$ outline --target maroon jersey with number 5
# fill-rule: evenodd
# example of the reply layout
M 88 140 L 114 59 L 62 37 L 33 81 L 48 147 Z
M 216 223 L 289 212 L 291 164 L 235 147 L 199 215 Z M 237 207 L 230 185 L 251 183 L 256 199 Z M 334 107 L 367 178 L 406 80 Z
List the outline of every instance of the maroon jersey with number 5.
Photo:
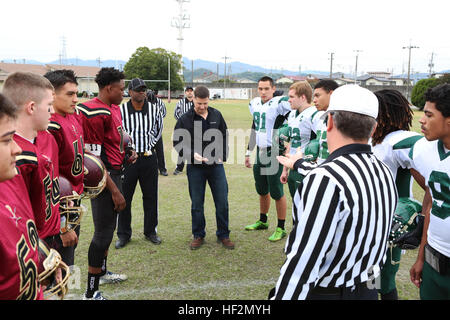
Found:
M 21 147 L 22 153 L 16 157 L 16 165 L 25 184 L 27 189 L 35 219 L 37 229 L 41 238 L 45 238 L 50 235 L 58 234 L 60 226 L 59 221 L 59 191 L 57 159 L 54 154 L 58 154 L 56 142 L 55 143 L 53 136 L 46 131 L 40 132 L 33 143 L 17 134 L 14 137 L 15 142 Z
M 0 199 L 0 244 L 0 300 L 30 300 L 43 299 L 43 294 L 38 279 L 38 268 L 39 264 L 38 245 L 38 234 L 31 205 L 22 176 L 18 175 L 14 178 L 0 183 L 0 194 L 2 195 Z
M 44 186 L 45 196 L 45 206 L 46 218 L 43 230 L 40 230 L 40 238 L 44 239 L 49 236 L 59 235 L 60 231 L 60 225 L 59 202 L 60 197 L 59 182 L 59 167 L 58 160 L 59 148 L 53 136 L 47 131 L 39 131 L 35 140 L 35 144 L 38 151 L 38 159 L 39 171 L 41 176 L 41 180 Z
M 120 109 L 117 105 L 108 105 L 104 103 L 98 98 L 94 98 L 77 106 L 83 118 L 83 130 L 85 143 L 93 154 L 100 156 L 107 169 L 121 170 L 125 156 L 123 141 L 123 134 L 122 121 Z

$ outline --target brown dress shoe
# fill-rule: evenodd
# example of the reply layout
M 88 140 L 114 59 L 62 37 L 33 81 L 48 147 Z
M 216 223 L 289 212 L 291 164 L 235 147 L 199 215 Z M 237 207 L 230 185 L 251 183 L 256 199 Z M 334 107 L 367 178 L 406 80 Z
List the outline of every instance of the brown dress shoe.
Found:
M 235 248 L 235 246 L 233 242 L 228 238 L 223 238 L 225 239 L 218 239 L 218 242 L 223 244 L 222 245 L 227 249 L 231 249 L 231 250 Z
M 197 237 L 199 238 L 194 238 L 191 243 L 190 246 L 191 249 L 194 250 L 198 249 L 202 246 L 204 242 L 204 238 Z

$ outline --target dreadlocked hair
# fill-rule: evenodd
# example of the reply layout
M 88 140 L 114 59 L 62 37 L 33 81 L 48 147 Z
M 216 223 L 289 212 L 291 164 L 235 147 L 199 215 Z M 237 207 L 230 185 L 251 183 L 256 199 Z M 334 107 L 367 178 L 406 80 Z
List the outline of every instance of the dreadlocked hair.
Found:
M 400 130 L 410 131 L 409 130 L 412 124 L 413 114 L 408 101 L 399 91 L 386 89 L 374 92 L 379 102 L 379 109 L 377 121 L 377 127 L 372 137 L 372 145 L 374 146 L 382 142 L 389 133 Z

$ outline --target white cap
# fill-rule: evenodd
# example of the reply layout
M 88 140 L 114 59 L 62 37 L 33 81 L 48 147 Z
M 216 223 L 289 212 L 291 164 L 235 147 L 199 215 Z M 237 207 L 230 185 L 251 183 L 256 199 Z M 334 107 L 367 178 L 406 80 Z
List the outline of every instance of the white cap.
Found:
M 379 103 L 377 97 L 369 90 L 353 84 L 340 86 L 333 91 L 330 97 L 330 102 L 326 113 L 321 116 L 324 120 L 330 111 L 345 111 L 357 113 L 369 116 L 376 119 L 378 115 Z

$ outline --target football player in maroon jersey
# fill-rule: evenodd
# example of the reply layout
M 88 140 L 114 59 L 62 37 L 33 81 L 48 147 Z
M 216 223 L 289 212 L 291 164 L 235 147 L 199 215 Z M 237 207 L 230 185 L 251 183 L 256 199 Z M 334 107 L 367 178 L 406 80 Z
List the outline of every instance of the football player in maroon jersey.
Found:
M 18 109 L 17 131 L 14 138 L 23 151 L 17 158 L 16 164 L 27 187 L 32 206 L 39 237 L 48 242 L 59 236 L 60 231 L 58 172 L 58 165 L 57 156 L 59 151 L 52 135 L 46 131 L 53 108 L 53 85 L 45 78 L 36 74 L 25 72 L 17 72 L 8 76 L 4 84 L 3 91 L 4 95 L 11 99 Z
M 100 157 L 109 173 L 105 190 L 96 198 L 91 200 L 92 213 L 95 231 L 88 252 L 88 287 L 83 299 L 105 300 L 102 294 L 98 289 L 100 283 L 116 283 L 127 279 L 126 275 L 114 273 L 108 270 L 106 265 L 109 247 L 112 241 L 117 221 L 117 214 L 125 208 L 126 203 L 122 191 L 123 164 L 125 157 L 125 152 L 123 144 L 123 133 L 121 113 L 118 105 L 122 102 L 125 85 L 124 81 L 125 77 L 121 71 L 113 68 L 102 68 L 96 76 L 95 80 L 99 87 L 98 97 L 78 105 L 80 112 L 83 117 L 83 127 L 85 143 L 87 150 Z
M 78 85 L 76 77 L 72 70 L 58 70 L 49 72 L 44 75 L 53 85 L 55 92 L 53 107 L 55 112 L 51 115 L 50 122 L 48 129 L 55 139 L 59 149 L 59 154 L 58 158 L 60 175 L 68 179 L 72 186 L 73 191 L 80 195 L 80 199 L 74 200 L 74 208 L 80 208 L 81 198 L 83 191 L 84 165 L 84 152 L 83 129 L 80 121 L 82 120 L 76 109 L 78 89 Z M 74 254 L 80 230 L 79 224 L 72 230 L 69 224 L 62 223 L 62 234 L 58 241 L 59 247 L 59 251 L 65 263 L 70 266 L 74 264 Z
M 38 279 L 38 237 L 30 202 L 28 197 L 22 195 L 27 192 L 22 179 L 17 175 L 18 171 L 15 164 L 16 158 L 23 151 L 13 139 L 16 128 L 17 106 L 10 100 L 0 93 L 0 216 L 0 300 L 31 299 L 43 299 L 43 294 Z

